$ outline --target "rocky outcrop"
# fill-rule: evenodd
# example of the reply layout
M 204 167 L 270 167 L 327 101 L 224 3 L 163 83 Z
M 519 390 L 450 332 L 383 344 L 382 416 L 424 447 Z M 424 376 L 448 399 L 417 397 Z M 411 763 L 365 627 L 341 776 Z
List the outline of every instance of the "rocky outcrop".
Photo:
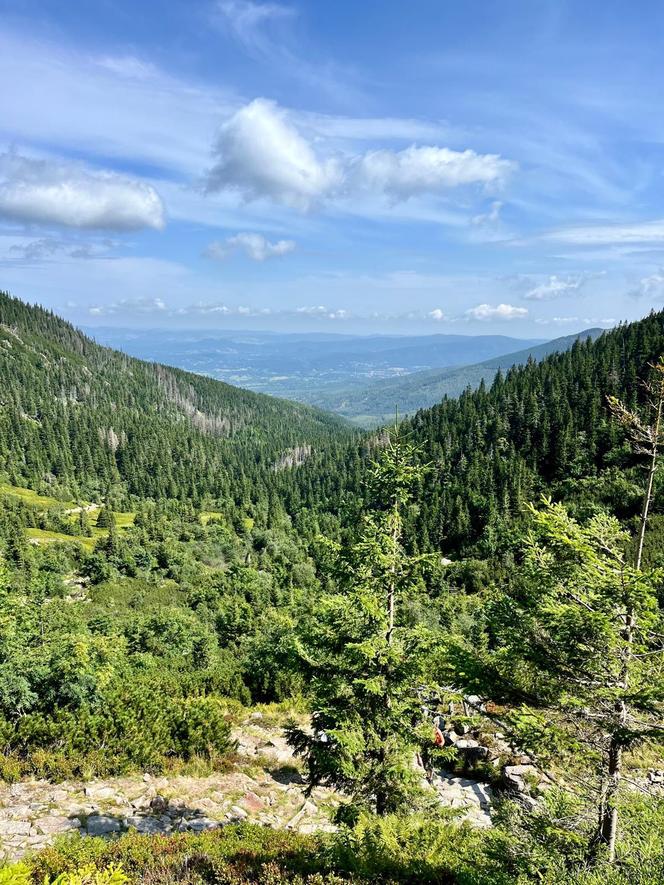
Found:
M 492 783 L 503 788 L 506 792 L 514 797 L 522 799 L 526 804 L 533 805 L 536 797 L 545 789 L 551 786 L 551 779 L 533 764 L 532 759 L 507 742 L 501 732 L 488 733 L 478 729 L 473 729 L 466 723 L 459 723 L 452 720 L 446 723 L 441 717 L 437 717 L 445 747 L 453 748 L 458 752 L 459 767 L 465 771 L 471 771 L 478 763 L 487 762 L 496 772 L 490 779 Z

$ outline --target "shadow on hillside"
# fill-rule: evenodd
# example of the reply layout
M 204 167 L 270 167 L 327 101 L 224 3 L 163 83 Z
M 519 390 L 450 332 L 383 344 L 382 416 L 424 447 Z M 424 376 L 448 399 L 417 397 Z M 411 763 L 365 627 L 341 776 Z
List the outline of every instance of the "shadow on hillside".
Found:
M 209 812 L 193 803 L 189 806 L 180 802 L 170 803 L 157 797 L 149 807 L 93 812 L 87 815 L 69 815 L 70 820 L 80 820 L 81 825 L 77 831 L 84 836 L 95 836 L 110 839 L 132 830 L 145 835 L 167 835 L 184 832 L 196 833 L 216 829 L 226 824 L 241 822 L 244 818 L 239 814 L 225 817 L 221 820 L 209 816 Z
M 268 768 L 268 772 L 272 779 L 278 783 L 286 786 L 295 785 L 305 785 L 305 780 L 298 768 L 294 765 L 290 764 L 286 764 L 275 767 Z

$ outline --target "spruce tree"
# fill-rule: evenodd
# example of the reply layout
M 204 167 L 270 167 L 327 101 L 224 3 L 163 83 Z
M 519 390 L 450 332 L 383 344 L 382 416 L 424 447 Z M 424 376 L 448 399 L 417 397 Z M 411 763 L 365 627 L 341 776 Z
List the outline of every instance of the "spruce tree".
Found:
M 79 512 L 78 521 L 78 528 L 80 536 L 89 537 L 93 536 L 87 511 L 83 506 Z
M 116 525 L 115 515 L 112 509 L 106 504 L 100 511 L 97 517 L 96 527 L 101 528 L 114 528 Z
M 363 514 L 353 539 L 345 545 L 327 540 L 328 571 L 336 589 L 322 598 L 308 635 L 300 638 L 300 654 L 310 675 L 313 734 L 292 726 L 288 731 L 290 744 L 306 761 L 309 790 L 319 784 L 332 784 L 349 794 L 357 807 L 366 807 L 382 815 L 408 806 L 418 791 L 418 778 L 412 764 L 418 741 L 419 706 L 417 688 L 422 678 L 423 652 L 427 639 L 423 630 L 406 626 L 400 616 L 400 604 L 413 586 L 419 560 L 406 552 L 403 545 L 404 510 L 411 504 L 411 490 L 421 477 L 423 468 L 416 464 L 416 452 L 395 431 L 370 471 L 370 509 Z
M 493 701 L 510 705 L 514 738 L 542 764 L 571 754 L 561 783 L 595 803 L 597 825 L 590 828 L 590 856 L 615 859 L 622 753 L 646 741 L 664 741 L 664 646 L 664 619 L 657 603 L 662 573 L 645 571 L 629 563 L 626 553 L 629 537 L 614 517 L 599 512 L 582 525 L 569 515 L 565 507 L 548 500 L 540 510 L 531 507 L 531 528 L 522 552 L 523 562 L 507 585 L 495 591 L 485 608 L 486 639 L 464 648 L 456 663 L 457 686 L 487 692 Z

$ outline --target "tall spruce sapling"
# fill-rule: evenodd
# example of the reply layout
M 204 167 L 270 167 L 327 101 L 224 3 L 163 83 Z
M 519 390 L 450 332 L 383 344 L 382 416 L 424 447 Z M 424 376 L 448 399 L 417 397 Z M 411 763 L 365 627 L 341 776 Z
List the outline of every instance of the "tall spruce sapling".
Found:
M 646 572 L 629 563 L 626 553 L 629 537 L 613 516 L 598 513 L 582 526 L 569 516 L 563 505 L 547 502 L 542 510 L 533 512 L 533 530 L 528 540 L 522 573 L 507 601 L 487 613 L 497 634 L 502 634 L 503 643 L 496 655 L 506 655 L 503 663 L 511 661 L 514 684 L 529 700 L 520 723 L 517 715 L 513 721 L 528 732 L 536 750 L 571 751 L 576 761 L 566 771 L 564 780 L 595 802 L 597 826 L 591 827 L 590 855 L 615 860 L 622 754 L 646 741 L 664 738 L 661 726 L 664 709 L 664 649 L 659 638 L 664 627 L 657 597 L 663 576 L 656 572 Z M 540 708 L 540 717 L 530 708 Z
M 416 450 L 394 430 L 377 460 L 372 465 L 369 481 L 370 507 L 362 516 L 354 538 L 346 545 L 325 541 L 329 574 L 335 589 L 321 598 L 310 635 L 301 637 L 298 650 L 309 673 L 313 732 L 291 726 L 288 730 L 289 742 L 306 763 L 309 791 L 319 784 L 331 784 L 349 794 L 355 807 L 369 808 L 381 815 L 411 806 L 421 781 L 413 767 L 413 758 L 419 744 L 417 732 L 421 716 L 417 690 L 421 681 L 425 652 L 429 638 L 422 628 L 406 626 L 400 617 L 400 603 L 413 587 L 421 559 L 404 550 L 404 511 L 411 505 L 413 489 L 426 469 L 418 464 Z
M 598 835 L 598 841 L 607 845 L 610 861 L 615 860 L 618 829 L 618 810 L 617 797 L 622 774 L 622 752 L 632 744 L 629 738 L 634 711 L 629 702 L 629 691 L 634 678 L 634 670 L 641 656 L 652 657 L 652 674 L 660 677 L 654 680 L 655 691 L 659 690 L 659 724 L 655 726 L 657 737 L 664 737 L 664 678 L 660 675 L 664 660 L 664 637 L 661 633 L 645 633 L 647 647 L 639 652 L 635 647 L 643 645 L 644 626 L 637 604 L 629 600 L 622 615 L 622 635 L 623 644 L 619 682 L 627 696 L 617 699 L 615 713 L 622 728 L 616 730 L 607 753 L 607 770 L 603 788 Z M 630 410 L 617 398 L 609 396 L 609 405 L 613 414 L 625 428 L 635 454 L 645 460 L 646 480 L 637 540 L 634 568 L 637 573 L 641 573 L 645 538 L 653 497 L 655 477 L 658 469 L 661 449 L 664 444 L 664 360 L 660 360 L 652 367 L 652 376 L 644 385 L 646 392 L 646 407 L 643 414 Z M 655 668 L 659 662 L 659 673 Z
M 100 510 L 97 516 L 96 527 L 99 528 L 114 528 L 116 525 L 116 520 L 114 512 L 108 504 L 105 504 Z
M 485 609 L 486 646 L 464 649 L 457 660 L 457 684 L 477 691 L 479 679 L 496 700 L 511 703 L 515 736 L 542 760 L 573 751 L 577 762 L 566 770 L 563 780 L 596 803 L 595 823 L 590 826 L 590 857 L 616 860 L 623 754 L 646 741 L 664 742 L 664 618 L 657 599 L 664 577 L 661 570 L 643 569 L 642 555 L 660 449 L 663 441 L 664 365 L 657 365 L 648 388 L 648 416 L 635 414 L 614 398 L 608 405 L 628 430 L 637 454 L 647 458 L 647 478 L 634 558 L 629 555 L 629 536 L 613 516 L 600 512 L 582 525 L 570 516 L 564 506 L 545 500 L 541 509 L 530 506 L 531 528 L 524 545 L 522 565 L 507 585 L 497 590 Z

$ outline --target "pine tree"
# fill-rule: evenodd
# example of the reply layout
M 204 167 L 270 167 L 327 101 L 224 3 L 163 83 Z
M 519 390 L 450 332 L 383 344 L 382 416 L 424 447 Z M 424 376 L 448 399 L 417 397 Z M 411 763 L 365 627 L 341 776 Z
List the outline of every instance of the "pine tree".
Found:
M 96 527 L 101 528 L 114 528 L 116 525 L 115 515 L 112 509 L 106 504 L 100 511 L 97 517 Z
M 415 451 L 394 432 L 378 460 L 372 466 L 370 481 L 371 509 L 363 515 L 356 536 L 347 546 L 328 541 L 329 571 L 337 590 L 321 599 L 310 635 L 301 639 L 300 651 L 306 668 L 310 670 L 313 735 L 294 727 L 289 729 L 289 741 L 307 763 L 309 790 L 321 783 L 336 785 L 351 796 L 355 804 L 383 814 L 403 808 L 418 791 L 418 779 L 411 763 L 418 742 L 416 732 L 419 710 L 417 687 L 422 675 L 423 650 L 427 638 L 423 631 L 405 626 L 400 617 L 400 603 L 412 588 L 418 561 L 403 549 L 403 521 L 413 485 L 421 478 L 423 468 L 416 466 Z
M 548 501 L 538 510 L 531 506 L 532 528 L 524 546 L 522 566 L 508 585 L 497 591 L 485 610 L 487 630 L 486 644 L 465 649 L 458 661 L 457 678 L 461 686 L 476 689 L 479 681 L 495 702 L 513 703 L 512 720 L 517 741 L 542 761 L 569 751 L 582 771 L 575 785 L 574 764 L 566 774 L 567 783 L 595 801 L 597 824 L 590 834 L 590 856 L 615 858 L 621 761 L 623 750 L 635 748 L 645 740 L 662 741 L 664 709 L 664 619 L 656 601 L 662 575 L 631 566 L 625 553 L 629 537 L 614 517 L 600 512 L 582 525 L 570 516 L 564 506 Z

